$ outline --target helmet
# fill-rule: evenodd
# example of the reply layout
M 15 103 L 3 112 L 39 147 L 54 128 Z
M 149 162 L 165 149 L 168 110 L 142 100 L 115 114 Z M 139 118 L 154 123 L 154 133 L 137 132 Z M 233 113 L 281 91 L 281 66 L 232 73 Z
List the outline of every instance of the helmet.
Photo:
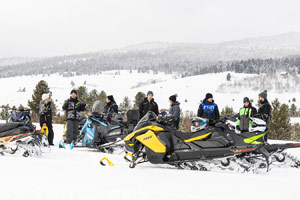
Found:
M 267 126 L 266 122 L 261 119 L 252 117 L 250 118 L 252 122 L 252 127 L 249 127 L 249 132 L 262 132 L 266 131 L 267 127 Z
M 192 117 L 192 122 L 191 131 L 194 132 L 195 132 L 205 129 L 207 125 L 207 119 L 206 119 L 199 117 L 194 117 L 193 119 Z

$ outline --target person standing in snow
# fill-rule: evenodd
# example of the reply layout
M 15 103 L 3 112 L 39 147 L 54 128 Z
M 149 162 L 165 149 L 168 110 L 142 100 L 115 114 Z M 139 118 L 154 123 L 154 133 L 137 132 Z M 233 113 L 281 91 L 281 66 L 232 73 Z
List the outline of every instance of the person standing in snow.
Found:
M 43 94 L 42 97 L 42 99 L 39 106 L 40 124 L 41 127 L 45 126 L 43 125 L 47 126 L 48 130 L 48 141 L 49 145 L 54 145 L 53 142 L 54 136 L 53 127 L 52 112 L 51 107 L 50 94 Z
M 63 107 L 61 108 L 67 112 L 67 132 L 66 143 L 70 144 L 76 140 L 78 133 L 78 127 L 80 119 L 80 112 L 83 111 L 84 111 L 86 104 L 81 102 L 77 97 L 77 91 L 73 89 L 70 94 L 71 95 L 70 98 L 65 101 Z
M 268 124 L 271 117 L 271 111 L 272 109 L 270 104 L 267 99 L 267 92 L 265 89 L 265 91 L 260 93 L 259 96 L 259 102 L 261 105 L 258 110 L 258 114 L 260 118 L 264 120 Z
M 177 95 L 173 95 L 169 97 L 169 101 L 170 105 L 169 114 L 173 115 L 172 116 L 172 124 L 174 128 L 178 129 L 180 120 L 180 106 L 179 108 L 180 103 L 175 99 L 177 99 Z
M 239 120 L 237 122 L 237 129 L 241 131 L 241 132 L 245 132 L 249 131 L 249 128 L 252 127 L 252 120 L 251 122 L 250 117 L 252 117 L 256 115 L 257 113 L 257 111 L 255 107 L 253 107 L 248 97 L 245 97 L 243 101 L 244 105 L 240 110 L 239 114 L 238 115 Z
M 139 106 L 139 110 L 140 116 L 141 118 L 145 116 L 148 111 L 152 111 L 153 112 L 157 115 L 159 114 L 158 104 L 154 101 L 153 94 L 152 90 L 147 92 L 147 97 L 141 102 L 140 102 Z
M 220 118 L 220 116 L 217 104 L 214 103 L 213 95 L 211 93 L 207 93 L 205 98 L 200 106 L 199 105 L 197 116 L 200 117 L 212 120 L 219 120 Z
M 113 95 L 110 95 L 106 97 L 106 105 L 104 107 L 103 112 L 109 114 L 118 113 L 118 106 L 115 101 Z

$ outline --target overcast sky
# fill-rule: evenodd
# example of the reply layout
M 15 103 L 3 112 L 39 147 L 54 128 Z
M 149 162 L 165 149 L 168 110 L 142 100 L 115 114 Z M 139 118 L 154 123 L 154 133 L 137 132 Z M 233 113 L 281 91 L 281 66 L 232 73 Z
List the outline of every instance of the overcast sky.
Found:
M 300 31 L 300 0 L 47 0 L 1 0 L 0 5 L 0 58 L 6 57 L 23 56 L 32 57 L 62 55 L 118 48 L 142 42 L 160 41 L 167 42 L 217 42 L 266 35 L 271 35 L 293 31 Z

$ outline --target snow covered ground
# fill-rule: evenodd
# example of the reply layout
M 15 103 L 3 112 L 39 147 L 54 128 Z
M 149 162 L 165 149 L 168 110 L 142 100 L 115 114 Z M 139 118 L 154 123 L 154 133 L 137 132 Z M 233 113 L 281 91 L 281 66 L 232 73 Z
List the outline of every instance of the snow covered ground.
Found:
M 27 100 L 30 99 L 36 84 L 41 80 L 46 80 L 53 94 L 53 99 L 58 101 L 56 103 L 59 109 L 61 108 L 63 101 L 69 97 L 69 93 L 73 87 L 71 85 L 72 80 L 75 84 L 76 88 L 83 85 L 85 80 L 87 83 L 86 87 L 90 90 L 95 89 L 99 91 L 103 90 L 108 94 L 113 94 L 118 104 L 121 103 L 124 97 L 128 96 L 132 103 L 137 92 L 141 91 L 145 93 L 149 90 L 153 90 L 155 100 L 158 102 L 159 108 L 169 108 L 168 97 L 174 94 L 178 94 L 178 100 L 181 104 L 182 111 L 189 110 L 196 112 L 201 101 L 207 92 L 213 93 L 216 102 L 219 106 L 220 110 L 226 106 L 232 106 L 236 112 L 243 105 L 242 100 L 246 95 L 256 103 L 259 91 L 250 90 L 253 86 L 249 86 L 249 90 L 243 88 L 239 93 L 231 93 L 225 90 L 217 92 L 219 85 L 227 82 L 226 79 L 227 72 L 222 73 L 201 75 L 183 78 L 177 78 L 173 75 L 166 75 L 162 73 L 156 74 L 137 73 L 136 71 L 130 72 L 125 70 L 119 75 L 115 75 L 115 71 L 104 72 L 98 76 L 87 76 L 63 77 L 58 75 L 44 76 L 26 76 L 0 79 L 0 105 L 9 104 L 19 106 L 20 104 L 27 105 Z M 293 98 L 298 99 L 295 103 L 297 107 L 300 107 L 300 92 L 288 93 L 276 93 L 269 90 L 267 98 L 271 101 L 278 97 L 281 103 L 286 103 Z M 250 74 L 239 74 L 231 73 L 233 80 L 242 80 L 246 77 L 255 76 Z M 136 86 L 140 83 L 145 84 L 153 80 L 157 83 L 138 87 Z M 17 92 L 19 88 L 23 89 L 25 87 L 27 92 Z
M 230 200 L 237 200 L 270 199 L 274 200 L 289 199 L 299 199 L 300 169 L 284 168 L 273 168 L 270 173 L 256 174 L 243 174 L 228 172 L 207 172 L 184 170 L 169 169 L 164 166 L 160 166 L 148 164 L 138 166 L 134 169 L 130 169 L 127 163 L 123 160 L 122 155 L 116 155 L 100 153 L 83 148 L 77 148 L 71 151 L 58 148 L 58 143 L 61 138 L 63 127 L 62 125 L 54 125 L 55 137 L 55 146 L 50 148 L 52 152 L 41 158 L 27 158 L 16 156 L 10 156 L 0 157 L 0 167 L 2 174 L 0 183 L 1 199 L 6 200 L 22 200 L 26 199 L 35 200 L 39 199 L 46 200 L 50 200 L 57 199 L 62 200 L 66 199 L 75 200 L 84 199 L 88 200 L 93 199 L 131 199 L 170 199 L 175 200 L 179 199 Z M 108 157 L 115 165 L 115 167 L 103 166 L 99 165 L 99 160 L 104 157 Z M 291 151 L 300 158 L 300 149 Z
M 292 117 L 291 120 L 291 124 L 293 124 L 300 123 L 300 117 Z

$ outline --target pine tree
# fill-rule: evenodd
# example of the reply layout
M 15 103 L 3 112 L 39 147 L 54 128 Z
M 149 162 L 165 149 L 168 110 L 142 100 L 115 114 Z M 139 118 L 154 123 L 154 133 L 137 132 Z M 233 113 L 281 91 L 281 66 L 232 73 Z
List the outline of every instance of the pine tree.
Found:
M 133 108 L 136 109 L 140 108 L 139 107 L 139 103 L 143 101 L 146 96 L 145 93 L 141 92 L 138 92 L 135 97 L 134 104 Z
M 2 120 L 8 120 L 9 116 L 10 117 L 9 109 L 10 107 L 8 103 L 7 105 L 3 106 L 2 105 L 2 109 L 0 113 L 0 116 Z
M 269 126 L 269 138 L 271 139 L 286 140 L 290 140 L 291 138 L 291 128 L 289 110 L 288 105 L 284 104 L 281 105 L 277 98 L 272 102 L 272 115 L 271 120 Z
M 24 107 L 21 103 L 18 108 L 18 110 L 23 110 L 24 108 Z
M 75 84 L 72 80 L 71 82 L 71 86 L 74 87 L 75 85 Z
M 86 103 L 88 100 L 88 91 L 86 87 L 85 86 L 81 86 L 79 87 L 78 87 L 76 91 L 77 91 L 77 98 L 83 102 Z
M 300 140 L 300 124 L 299 123 L 295 123 L 297 124 L 294 124 L 292 133 L 291 137 L 292 141 L 296 141 L 299 142 Z
M 221 114 L 221 116 L 227 116 L 225 115 L 233 116 L 234 114 L 233 108 L 228 106 L 226 106 L 226 107 L 222 109 Z
M 123 110 L 127 111 L 130 110 L 132 106 L 131 107 L 131 102 L 129 98 L 126 96 L 125 96 L 122 103 L 120 104 L 120 108 L 118 109 Z
M 89 92 L 87 96 L 86 101 L 85 103 L 87 104 L 86 108 L 89 109 L 91 109 L 93 105 L 95 102 L 95 101 L 99 100 L 100 102 L 99 108 L 100 107 L 104 107 L 105 103 L 105 99 L 106 95 L 105 92 L 98 93 L 96 89 L 93 89 L 93 90 Z
M 36 86 L 33 92 L 32 98 L 31 102 L 29 99 L 28 101 L 28 105 L 30 108 L 32 112 L 32 119 L 33 121 L 37 121 L 39 118 L 39 103 L 40 105 L 42 95 L 46 93 L 50 93 L 50 97 L 51 95 L 51 94 L 50 90 L 46 81 L 42 80 L 36 85 Z M 53 100 L 51 100 L 51 104 L 52 114 L 54 117 L 56 114 L 56 106 Z
M 106 105 L 106 96 L 107 96 L 105 92 L 102 90 L 99 95 L 98 94 L 97 100 L 100 100 L 101 103 L 100 106 L 103 107 Z
M 293 117 L 297 117 L 297 108 L 295 104 L 293 103 L 290 108 L 290 116 Z

